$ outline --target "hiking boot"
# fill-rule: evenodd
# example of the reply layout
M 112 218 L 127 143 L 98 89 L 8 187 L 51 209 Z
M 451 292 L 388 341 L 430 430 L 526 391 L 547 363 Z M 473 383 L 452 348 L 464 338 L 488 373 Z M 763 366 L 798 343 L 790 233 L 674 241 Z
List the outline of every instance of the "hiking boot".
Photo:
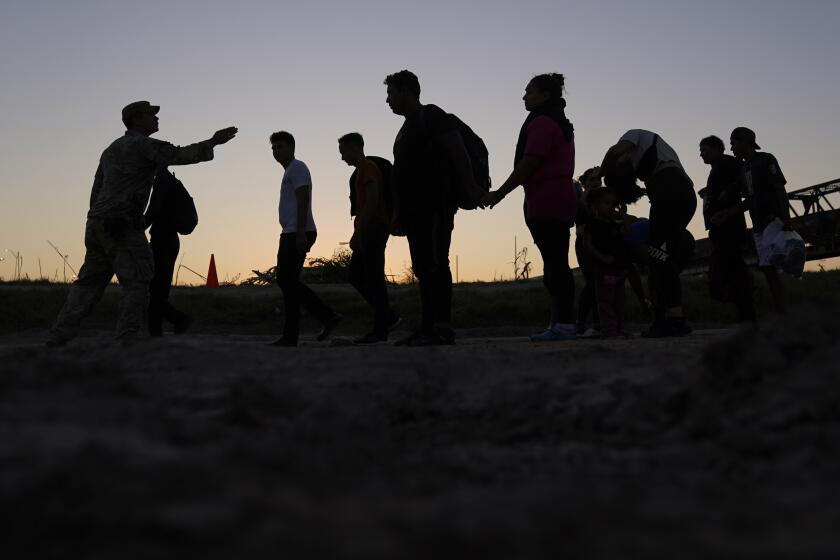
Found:
M 188 330 L 191 325 L 193 321 L 191 316 L 184 315 L 183 317 L 173 322 L 173 332 L 176 334 L 182 334 Z
M 373 332 L 370 332 L 363 336 L 353 339 L 353 343 L 359 345 L 368 345 L 375 344 L 387 341 L 387 336 L 383 337 Z
M 602 336 L 601 330 L 591 327 L 576 336 L 579 338 L 586 339 L 594 338 L 598 338 Z
M 336 327 L 343 319 L 343 315 L 336 313 L 333 316 L 327 319 L 323 323 L 323 327 L 319 334 L 315 337 L 317 341 L 324 341 L 333 331 Z
M 454 331 L 444 328 L 440 327 L 431 332 L 428 332 L 420 330 L 416 330 L 406 337 L 400 339 L 395 342 L 395 346 L 432 346 L 455 345 L 454 335 Z
M 68 340 L 64 338 L 52 335 L 45 341 L 45 346 L 48 348 L 56 348 L 66 346 Z
M 529 339 L 533 342 L 541 342 L 560 341 L 573 340 L 577 338 L 574 327 L 566 329 L 566 328 L 559 329 L 553 328 L 549 328 L 542 332 L 530 336 Z
M 687 323 L 684 317 L 674 317 L 663 320 L 654 322 L 648 330 L 642 332 L 641 336 L 645 338 L 661 338 L 686 336 L 692 332 L 691 328 Z
M 293 340 L 286 339 L 282 337 L 267 344 L 267 345 L 277 347 L 295 347 L 298 345 L 297 341 Z
M 394 330 L 402 321 L 402 317 L 396 312 L 394 312 L 391 320 L 387 327 L 387 331 L 390 332 Z

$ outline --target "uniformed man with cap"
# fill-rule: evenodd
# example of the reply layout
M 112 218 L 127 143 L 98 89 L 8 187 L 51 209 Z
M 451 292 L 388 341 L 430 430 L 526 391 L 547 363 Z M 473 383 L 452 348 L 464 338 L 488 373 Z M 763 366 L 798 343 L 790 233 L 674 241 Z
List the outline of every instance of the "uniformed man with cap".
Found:
M 116 335 L 118 340 L 129 341 L 138 335 L 146 306 L 150 281 L 153 275 L 153 259 L 144 231 L 144 212 L 157 169 L 171 165 L 183 165 L 212 160 L 214 147 L 232 140 L 238 131 L 234 126 L 219 130 L 210 139 L 182 147 L 149 137 L 158 131 L 158 114 L 160 107 L 145 101 L 136 101 L 122 108 L 122 120 L 127 129 L 124 135 L 112 142 L 102 153 L 93 184 L 85 232 L 86 253 L 84 263 L 49 336 L 47 346 L 61 346 L 75 336 L 84 317 L 88 315 L 115 273 L 124 292 L 119 309 Z

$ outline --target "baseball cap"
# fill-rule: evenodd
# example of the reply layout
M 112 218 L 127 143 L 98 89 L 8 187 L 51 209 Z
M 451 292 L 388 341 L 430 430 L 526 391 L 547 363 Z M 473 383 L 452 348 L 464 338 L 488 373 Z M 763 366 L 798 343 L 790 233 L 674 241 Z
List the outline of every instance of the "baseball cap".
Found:
M 125 106 L 122 110 L 122 119 L 124 123 L 127 123 L 134 114 L 147 112 L 153 114 L 157 114 L 161 107 L 152 105 L 147 101 L 135 101 Z
M 736 127 L 732 132 L 730 136 L 731 139 L 739 140 L 744 142 L 751 143 L 753 147 L 757 150 L 761 149 L 759 145 L 756 142 L 756 136 L 755 132 L 750 129 L 746 127 Z

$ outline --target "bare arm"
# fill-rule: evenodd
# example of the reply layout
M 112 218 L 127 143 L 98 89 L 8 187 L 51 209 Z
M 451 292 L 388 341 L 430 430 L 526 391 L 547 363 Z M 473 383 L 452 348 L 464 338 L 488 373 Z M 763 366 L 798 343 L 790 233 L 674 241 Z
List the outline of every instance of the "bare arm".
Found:
M 376 217 L 376 211 L 378 207 L 380 186 L 376 181 L 372 180 L 364 184 L 365 196 L 365 203 L 360 213 L 355 220 L 354 227 L 356 233 L 360 233 L 369 230 Z
M 545 158 L 541 156 L 529 155 L 525 155 L 514 168 L 510 175 L 506 180 L 497 190 L 486 194 L 483 198 L 483 203 L 492 207 L 499 203 L 505 196 L 528 180 L 544 162 Z
M 310 198 L 309 194 L 311 185 L 305 185 L 295 189 L 295 193 L 297 204 L 297 220 L 298 228 L 296 238 L 296 246 L 299 254 L 304 255 L 309 252 L 309 246 L 306 234 L 306 227 L 308 223 L 308 219 Z

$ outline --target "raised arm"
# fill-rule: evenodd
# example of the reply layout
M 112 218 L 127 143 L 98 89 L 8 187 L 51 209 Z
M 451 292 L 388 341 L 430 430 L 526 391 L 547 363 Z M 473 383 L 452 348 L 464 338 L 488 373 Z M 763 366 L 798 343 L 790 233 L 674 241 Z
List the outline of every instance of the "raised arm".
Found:
M 177 146 L 161 140 L 151 139 L 148 146 L 147 157 L 161 167 L 172 165 L 184 165 L 213 160 L 214 155 L 213 148 L 229 141 L 235 137 L 238 131 L 237 127 L 230 127 L 217 131 L 210 139 L 185 146 Z

